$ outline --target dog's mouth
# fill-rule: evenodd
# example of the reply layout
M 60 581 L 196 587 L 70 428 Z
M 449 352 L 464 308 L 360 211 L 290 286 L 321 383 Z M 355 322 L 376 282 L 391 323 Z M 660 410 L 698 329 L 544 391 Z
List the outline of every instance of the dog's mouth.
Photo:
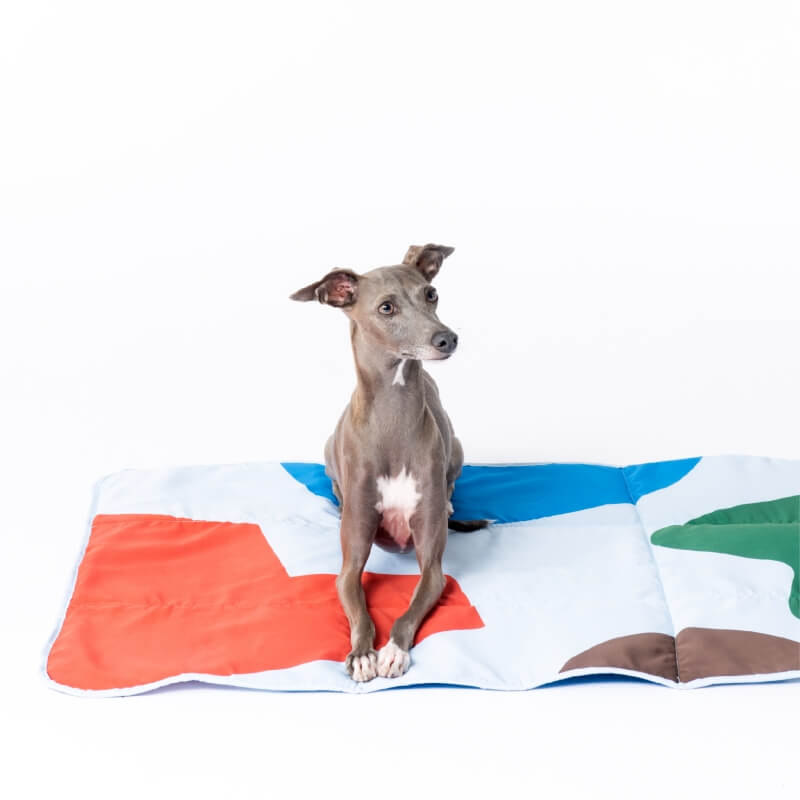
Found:
M 401 351 L 399 355 L 400 359 L 425 360 L 445 360 L 451 357 L 452 353 L 443 353 L 431 347 L 417 347 L 409 350 Z
M 400 356 L 401 359 L 420 360 L 430 361 L 437 360 L 445 360 L 449 359 L 452 354 L 440 354 L 425 356 L 416 355 L 407 353 L 401 353 Z

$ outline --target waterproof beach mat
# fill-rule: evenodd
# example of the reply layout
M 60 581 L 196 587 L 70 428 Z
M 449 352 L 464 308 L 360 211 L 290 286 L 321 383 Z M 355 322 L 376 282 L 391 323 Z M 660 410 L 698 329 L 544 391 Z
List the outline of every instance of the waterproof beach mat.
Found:
M 265 463 L 116 473 L 96 484 L 83 547 L 58 623 L 46 650 L 42 671 L 51 687 L 71 693 L 124 696 L 187 679 L 265 689 L 364 692 L 428 682 L 498 689 L 527 689 L 575 675 L 621 672 L 673 687 L 800 678 L 800 462 L 752 457 L 710 457 L 618 467 L 578 464 L 465 466 L 454 495 L 455 519 L 491 518 L 496 521 L 484 531 L 449 534 L 443 565 L 448 580 L 442 599 L 418 630 L 409 671 L 400 678 L 354 683 L 342 666 L 349 647 L 348 625 L 336 597 L 335 578 L 341 563 L 338 510 L 321 465 Z M 419 576 L 415 557 L 373 549 L 363 579 L 368 605 L 377 629 L 376 647 L 386 643 L 393 620 L 406 609 Z

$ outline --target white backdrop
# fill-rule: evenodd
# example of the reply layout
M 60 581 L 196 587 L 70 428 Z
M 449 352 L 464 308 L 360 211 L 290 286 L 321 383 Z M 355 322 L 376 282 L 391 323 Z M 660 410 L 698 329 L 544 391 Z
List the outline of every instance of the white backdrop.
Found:
M 355 381 L 345 320 L 335 309 L 291 303 L 287 294 L 339 265 L 359 270 L 399 262 L 408 245 L 436 241 L 457 248 L 437 279 L 441 319 L 461 335 L 458 355 L 432 370 L 470 461 L 584 461 L 620 463 L 707 454 L 742 453 L 800 458 L 798 324 L 800 245 L 800 12 L 793 2 L 446 3 L 44 2 L 5 2 L 0 11 L 0 333 L 2 337 L 3 635 L 13 653 L 1 669 L 22 691 L 9 691 L 14 776 L 28 780 L 17 796 L 74 781 L 86 743 L 98 748 L 109 775 L 152 758 L 158 771 L 138 779 L 185 787 L 184 760 L 212 745 L 196 731 L 204 724 L 225 765 L 254 749 L 260 737 L 288 749 L 268 721 L 275 713 L 302 740 L 315 725 L 323 758 L 342 765 L 342 729 L 363 724 L 388 733 L 361 741 L 374 787 L 402 743 L 414 742 L 422 708 L 462 726 L 421 735 L 433 754 L 442 740 L 478 748 L 514 776 L 508 753 L 540 751 L 534 788 L 558 780 L 589 786 L 625 747 L 638 758 L 630 786 L 652 765 L 675 769 L 669 748 L 698 722 L 734 712 L 775 715 L 768 734 L 775 762 L 751 764 L 752 774 L 694 772 L 693 785 L 788 792 L 790 779 L 776 767 L 793 742 L 779 712 L 800 686 L 729 688 L 682 696 L 635 684 L 581 685 L 513 697 L 430 689 L 358 700 L 178 690 L 122 703 L 90 703 L 45 692 L 34 675 L 77 549 L 92 480 L 125 467 L 273 459 L 317 460 Z M 232 779 L 239 797 L 269 790 L 269 778 L 220 770 L 191 785 L 214 796 Z M 723 719 L 707 761 L 726 765 L 737 743 Z M 475 788 L 499 779 L 473 761 L 459 768 Z M 281 778 L 303 768 L 304 750 L 280 758 Z M 432 756 L 418 767 L 429 782 L 443 779 Z M 458 715 L 493 737 L 473 743 Z M 611 715 L 615 744 L 598 727 L 597 713 Z M 643 726 L 652 731 L 646 743 L 629 732 Z M 236 747 L 214 738 L 232 728 Z M 360 768 L 347 764 L 347 790 Z M 153 728 L 153 750 L 138 735 Z M 573 773 L 579 756 L 593 769 Z

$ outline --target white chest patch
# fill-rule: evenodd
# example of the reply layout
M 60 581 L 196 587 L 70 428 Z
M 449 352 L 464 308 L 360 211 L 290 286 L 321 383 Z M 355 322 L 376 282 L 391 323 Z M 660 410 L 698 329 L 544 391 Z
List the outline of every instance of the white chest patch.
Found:
M 379 499 L 376 505 L 376 510 L 383 512 L 391 509 L 404 512 L 408 517 L 412 515 L 421 497 L 417 489 L 417 482 L 413 475 L 403 467 L 396 477 L 382 476 L 378 477 L 376 481 Z
M 404 386 L 405 382 L 404 378 L 403 371 L 406 361 L 406 359 L 402 359 L 399 363 L 394 376 L 392 383 L 392 385 L 399 385 Z

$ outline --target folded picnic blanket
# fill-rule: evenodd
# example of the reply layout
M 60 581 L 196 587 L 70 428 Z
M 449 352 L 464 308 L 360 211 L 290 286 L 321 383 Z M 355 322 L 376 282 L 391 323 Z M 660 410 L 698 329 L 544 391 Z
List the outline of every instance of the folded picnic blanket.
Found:
M 408 674 L 355 684 L 343 670 L 350 637 L 333 582 L 341 564 L 338 509 L 321 465 L 265 463 L 122 472 L 103 478 L 95 487 L 84 543 L 65 604 L 44 656 L 43 675 L 51 687 L 76 694 L 127 695 L 186 680 L 266 689 L 365 692 L 404 685 L 439 683 L 499 689 L 526 689 L 577 675 L 620 672 L 675 687 L 800 678 L 800 461 L 727 455 L 619 467 L 584 464 L 466 465 L 453 497 L 456 519 L 490 518 L 496 522 L 483 531 L 450 534 L 444 558 L 446 592 L 418 631 Z M 392 623 L 406 608 L 419 575 L 415 557 L 373 549 L 363 578 L 378 648 L 387 640 Z

